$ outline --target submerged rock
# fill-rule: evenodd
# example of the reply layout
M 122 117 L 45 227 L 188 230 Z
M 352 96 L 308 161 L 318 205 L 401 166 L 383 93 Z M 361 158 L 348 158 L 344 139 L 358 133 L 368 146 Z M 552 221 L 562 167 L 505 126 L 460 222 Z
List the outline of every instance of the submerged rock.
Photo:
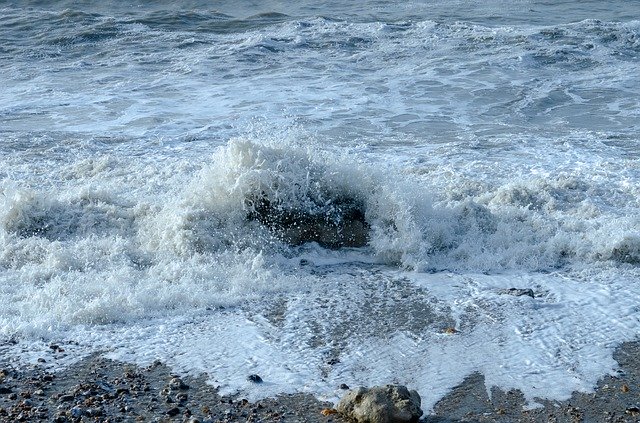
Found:
M 291 245 L 295 246 L 310 242 L 316 242 L 325 248 L 336 249 L 344 247 L 361 247 L 367 244 L 369 237 L 369 226 L 366 221 L 363 207 L 353 200 L 344 200 L 332 202 L 322 207 L 317 207 L 309 211 L 297 209 L 289 209 L 263 198 L 252 202 L 254 209 L 249 218 L 254 219 L 266 226 L 281 240 Z
M 499 294 L 516 296 L 528 296 L 535 299 L 535 295 L 533 290 L 528 288 L 510 288 L 508 289 L 501 290 L 500 289 Z
M 423 413 L 421 409 L 421 398 L 415 390 L 408 390 L 405 386 L 397 385 L 388 385 L 369 388 L 360 387 L 346 393 L 337 406 L 338 412 L 347 418 L 359 423 L 402 423 L 417 422 Z
M 626 263 L 636 265 L 640 264 L 640 236 L 626 236 L 614 246 L 611 252 L 611 259 L 622 263 Z
M 263 381 L 263 380 L 259 375 L 255 374 L 250 374 L 252 375 L 247 376 L 247 380 L 254 383 L 262 383 Z

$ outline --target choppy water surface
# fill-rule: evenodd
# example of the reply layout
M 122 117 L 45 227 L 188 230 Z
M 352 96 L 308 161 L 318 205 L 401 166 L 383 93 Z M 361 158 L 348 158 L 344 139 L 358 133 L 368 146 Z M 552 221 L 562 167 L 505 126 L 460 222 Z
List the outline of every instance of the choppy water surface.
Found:
M 69 343 L 72 359 L 99 348 L 117 358 L 146 363 L 159 357 L 183 372 L 207 372 L 222 389 L 256 397 L 303 390 L 333 400 L 338 385 L 398 382 L 419 389 L 427 409 L 470 372 L 482 371 L 490 384 L 521 389 L 530 401 L 537 396 L 564 398 L 573 390 L 590 390 L 597 379 L 615 368 L 610 352 L 618 343 L 635 337 L 638 329 L 640 241 L 638 148 L 640 127 L 640 6 L 634 2 L 460 1 L 442 2 L 296 2 L 182 3 L 180 7 L 167 3 L 122 5 L 118 2 L 3 2 L 0 8 L 0 331 L 4 356 L 35 361 L 50 340 Z M 358 204 L 371 231 L 367 247 L 331 251 L 314 244 L 289 247 L 251 217 L 251 200 L 262 195 L 286 209 L 317 213 L 349 200 Z M 258 372 L 273 383 L 257 388 L 246 385 L 245 375 Z M 504 295 L 510 287 L 533 289 L 534 298 Z

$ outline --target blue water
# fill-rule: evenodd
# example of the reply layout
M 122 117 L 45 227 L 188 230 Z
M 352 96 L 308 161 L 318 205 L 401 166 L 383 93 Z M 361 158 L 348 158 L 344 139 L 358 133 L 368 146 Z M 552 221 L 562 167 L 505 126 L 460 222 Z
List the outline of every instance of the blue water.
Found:
M 542 386 L 521 363 L 546 369 L 549 381 L 568 380 L 556 396 L 588 387 L 613 365 L 606 360 L 615 344 L 631 337 L 637 327 L 635 286 L 640 260 L 640 148 L 640 4 L 636 1 L 447 1 L 431 2 L 153 2 L 0 2 L 0 336 L 29 342 L 35 339 L 89 339 L 81 351 L 97 349 L 110 333 L 139 325 L 147 328 L 128 337 L 127 351 L 141 350 L 151 332 L 166 324 L 184 333 L 181 323 L 226 306 L 250 317 L 258 332 L 286 357 L 294 351 L 322 362 L 327 351 L 304 343 L 318 330 L 344 353 L 345 368 L 327 380 L 372 381 L 352 358 L 366 355 L 347 340 L 353 333 L 366 333 L 366 342 L 380 342 L 375 334 L 410 337 L 421 355 L 422 341 L 431 346 L 440 322 L 477 325 L 481 334 L 502 333 L 498 344 L 515 371 L 494 383 L 519 377 L 528 396 L 541 394 L 526 387 Z M 291 247 L 253 219 L 248 204 L 259 194 L 286 210 L 316 212 L 351 199 L 361 207 L 371 234 L 366 247 L 329 251 L 315 244 Z M 507 310 L 492 288 L 509 288 L 512 280 L 537 286 L 542 304 Z M 421 364 L 444 368 L 443 392 L 467 372 L 496 369 L 476 358 L 454 371 L 447 360 Z M 583 333 L 583 346 L 599 345 L 602 349 L 582 353 L 584 367 L 568 379 L 562 371 L 577 353 L 562 346 L 573 341 L 571 333 Z M 345 313 L 371 317 L 371 328 L 346 329 L 320 306 L 327 300 Z M 407 288 L 437 309 L 430 324 L 415 316 L 420 307 L 398 300 Z M 522 313 L 523 326 L 540 328 L 538 340 L 504 322 L 509 313 Z M 367 375 L 392 373 L 393 351 L 373 357 L 382 363 Z M 572 296 L 565 287 L 577 285 L 591 293 L 587 300 Z M 392 307 L 376 294 L 382 285 L 391 291 Z M 618 317 L 608 330 L 594 323 L 609 315 Z M 307 310 L 303 295 L 321 286 Z M 211 363 L 195 368 L 175 362 L 188 371 L 211 371 Z M 425 380 L 408 380 L 426 392 L 433 388 Z M 476 342 L 476 332 L 448 351 Z M 330 397 L 323 384 L 307 390 Z M 309 378 L 322 366 L 311 360 Z M 483 318 L 471 317 L 471 309 L 483 310 Z M 539 308 L 560 303 L 559 312 Z M 441 286 L 451 278 L 451 293 Z M 280 313 L 285 323 L 269 320 Z M 588 367 L 597 358 L 603 367 Z M 228 319 L 213 315 L 210 323 Z M 355 296 L 347 306 L 341 298 Z

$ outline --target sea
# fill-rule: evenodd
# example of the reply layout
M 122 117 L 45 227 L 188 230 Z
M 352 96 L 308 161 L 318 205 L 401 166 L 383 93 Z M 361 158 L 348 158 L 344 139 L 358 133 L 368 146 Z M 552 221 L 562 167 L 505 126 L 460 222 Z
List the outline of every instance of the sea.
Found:
M 487 388 L 521 389 L 529 407 L 536 407 L 540 398 L 564 400 L 574 391 L 591 392 L 600 378 L 619 371 L 612 354 L 622 342 L 636 340 L 640 329 L 640 7 L 638 0 L 382 0 L 58 1 L 0 1 L 0 361 L 62 369 L 93 353 L 142 366 L 160 360 L 182 375 L 203 375 L 222 392 L 254 400 L 284 393 L 308 393 L 333 402 L 342 396 L 341 383 L 351 387 L 398 383 L 419 391 L 425 413 L 470 374 L 483 373 Z M 319 215 L 348 202 L 360 208 L 368 232 L 366 245 L 328 249 L 314 241 L 292 246 L 255 216 L 255 199 L 263 199 L 280 210 Z M 265 381 L 257 385 L 246 378 L 254 373 Z

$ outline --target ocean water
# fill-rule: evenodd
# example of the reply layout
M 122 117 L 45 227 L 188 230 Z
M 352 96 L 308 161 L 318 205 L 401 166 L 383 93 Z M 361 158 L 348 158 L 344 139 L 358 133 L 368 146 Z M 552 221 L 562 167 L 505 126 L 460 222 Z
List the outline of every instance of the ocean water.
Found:
M 26 364 L 46 356 L 48 366 L 59 369 L 97 350 L 112 358 L 143 364 L 159 359 L 185 374 L 205 374 L 223 391 L 255 399 L 284 392 L 307 392 L 332 401 L 340 397 L 339 385 L 405 384 L 421 393 L 425 412 L 469 374 L 482 371 L 489 386 L 521 389 L 532 407 L 538 398 L 566 399 L 573 390 L 590 391 L 601 376 L 617 371 L 611 352 L 623 341 L 636 339 L 640 325 L 640 4 L 636 1 L 391 1 L 193 2 L 4 1 L 0 7 L 0 358 Z M 253 200 L 261 195 L 284 209 L 320 214 L 348 200 L 359 207 L 370 230 L 367 246 L 332 250 L 313 243 L 290 247 L 252 217 Z M 532 289 L 534 297 L 504 294 L 509 288 Z M 256 386 L 245 379 L 255 372 L 266 382 Z M 64 346 L 65 355 L 53 355 L 51 341 Z

